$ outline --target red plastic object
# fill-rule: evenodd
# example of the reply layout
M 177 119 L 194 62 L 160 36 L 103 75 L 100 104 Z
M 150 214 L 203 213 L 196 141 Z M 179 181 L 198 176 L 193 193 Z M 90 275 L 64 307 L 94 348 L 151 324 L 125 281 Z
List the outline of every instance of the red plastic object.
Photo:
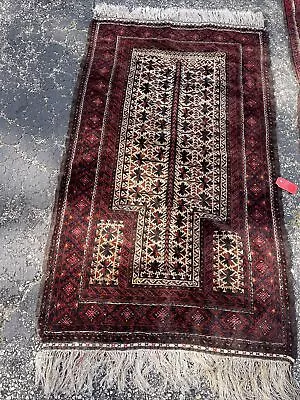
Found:
M 292 194 L 296 194 L 298 187 L 297 185 L 293 183 L 282 177 L 278 177 L 276 181 L 276 184 L 281 188 L 287 191 Z

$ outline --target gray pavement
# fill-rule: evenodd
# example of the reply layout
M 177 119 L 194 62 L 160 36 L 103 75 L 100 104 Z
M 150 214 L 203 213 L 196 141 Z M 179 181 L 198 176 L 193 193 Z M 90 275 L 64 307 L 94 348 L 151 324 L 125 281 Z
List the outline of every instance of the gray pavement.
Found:
M 73 92 L 86 43 L 87 30 L 92 16 L 92 1 L 54 0 L 50 2 L 43 0 L 12 1 L 2 0 L 0 7 L 0 88 L 0 250 L 1 254 L 0 273 L 0 325 L 2 329 L 2 340 L 0 351 L 0 400 L 44 400 L 42 392 L 34 386 L 34 373 L 33 356 L 40 343 L 36 334 L 36 308 L 44 250 L 48 234 L 59 168 L 64 149 Z M 261 10 L 267 18 L 271 37 L 272 68 L 274 77 L 277 113 L 277 132 L 282 176 L 299 183 L 299 160 L 297 156 L 296 102 L 297 88 L 290 60 L 287 40 L 280 0 L 236 0 L 164 1 L 153 0 L 141 2 L 131 1 L 127 5 L 179 6 L 205 8 L 220 8 Z M 300 222 L 299 197 L 283 193 L 285 219 L 293 255 L 294 284 L 297 303 L 297 312 L 300 317 Z M 72 399 L 188 399 L 194 397 L 168 391 L 164 395 L 148 394 L 141 395 L 130 389 L 119 395 L 113 390 L 104 390 L 96 384 L 94 393 L 78 395 Z M 214 398 L 203 384 L 202 399 L 209 400 Z M 296 378 L 300 383 L 300 362 L 295 367 Z

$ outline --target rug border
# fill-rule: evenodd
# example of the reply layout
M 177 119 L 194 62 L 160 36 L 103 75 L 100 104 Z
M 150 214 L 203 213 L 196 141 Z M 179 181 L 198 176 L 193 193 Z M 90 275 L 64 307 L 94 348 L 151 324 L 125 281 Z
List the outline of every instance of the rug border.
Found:
M 37 326 L 37 330 L 40 339 L 42 338 L 40 325 L 43 319 L 46 305 L 44 302 L 44 297 L 49 285 L 49 278 L 53 272 L 50 268 L 53 250 L 53 246 L 57 240 L 57 217 L 62 206 L 61 192 L 65 192 L 66 182 L 66 176 L 72 164 L 72 159 L 73 147 L 76 137 L 76 131 L 79 127 L 80 107 L 83 99 L 84 89 L 89 73 L 90 62 L 94 45 L 93 44 L 96 32 L 97 24 L 95 20 L 92 20 L 89 25 L 86 39 L 86 43 L 83 55 L 79 66 L 75 85 L 73 91 L 71 105 L 68 120 L 68 125 L 67 132 L 65 136 L 64 148 L 61 160 L 59 165 L 53 204 L 51 214 L 50 226 L 48 230 L 47 239 L 43 254 L 43 259 L 41 271 L 42 275 L 40 285 L 36 310 Z
M 282 237 L 281 250 L 285 256 L 284 270 L 285 276 L 286 291 L 285 295 L 288 301 L 287 304 L 287 312 L 289 316 L 291 332 L 290 332 L 292 348 L 291 350 L 294 360 L 298 358 L 297 340 L 298 334 L 298 327 L 296 315 L 296 300 L 294 288 L 295 286 L 295 281 L 292 272 L 292 258 L 293 254 L 289 239 L 284 217 L 284 207 L 282 190 L 275 183 L 278 176 L 281 176 L 280 171 L 280 165 L 277 125 L 277 105 L 275 95 L 275 80 L 272 65 L 272 61 L 268 50 L 270 47 L 270 39 L 269 35 L 266 31 L 262 37 L 264 53 L 264 70 L 266 91 L 269 120 L 269 149 L 271 164 L 271 171 L 273 182 L 273 194 L 274 202 L 279 207 L 275 209 L 278 226 Z
M 299 23 L 299 27 L 298 29 L 295 11 L 295 0 L 283 0 L 283 8 L 284 18 L 289 39 L 289 45 L 291 57 L 293 65 L 294 72 L 299 84 L 300 84 L 300 39 L 297 41 L 297 32 L 299 37 L 300 29 L 300 21 Z
M 295 10 L 295 0 L 282 0 L 283 16 L 288 37 L 289 45 L 289 51 L 292 65 L 293 65 L 294 74 L 297 81 L 298 87 L 298 100 L 297 111 L 298 133 L 298 137 L 300 137 L 300 20 L 297 27 L 297 22 Z M 298 40 L 296 39 L 298 35 Z M 300 10 L 300 3 L 299 8 Z

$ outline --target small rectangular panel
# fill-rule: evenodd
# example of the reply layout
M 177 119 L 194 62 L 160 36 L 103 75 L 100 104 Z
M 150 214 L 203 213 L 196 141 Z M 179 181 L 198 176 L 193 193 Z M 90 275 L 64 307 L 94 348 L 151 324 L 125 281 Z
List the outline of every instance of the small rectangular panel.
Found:
M 100 221 L 98 224 L 93 255 L 93 260 L 91 268 L 90 284 L 96 284 L 104 286 L 118 285 L 119 262 L 120 258 L 121 247 L 123 239 L 123 221 L 107 221 Z
M 213 288 L 214 291 L 219 291 L 231 293 L 244 293 L 244 282 L 243 259 L 243 244 L 238 234 L 226 231 L 215 231 L 213 236 L 214 240 L 214 260 L 213 267 L 214 271 Z

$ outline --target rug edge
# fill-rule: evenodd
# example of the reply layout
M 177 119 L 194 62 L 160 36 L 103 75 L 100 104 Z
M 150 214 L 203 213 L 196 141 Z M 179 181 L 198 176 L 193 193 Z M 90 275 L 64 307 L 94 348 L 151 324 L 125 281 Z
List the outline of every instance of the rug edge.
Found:
M 161 23 L 176 24 L 191 25 L 195 24 L 200 25 L 210 25 L 228 27 L 256 29 L 262 30 L 265 28 L 264 17 L 261 12 L 243 11 L 232 11 L 228 9 L 199 9 L 176 7 L 163 8 L 143 7 L 136 7 L 130 10 L 127 6 L 122 6 L 104 3 L 100 3 L 95 6 L 93 10 L 93 17 L 97 20 L 105 20 L 112 19 L 117 21 L 143 22 L 160 24 Z
M 273 184 L 273 197 L 274 201 L 277 206 L 275 210 L 277 222 L 281 238 L 281 250 L 285 257 L 284 270 L 285 274 L 286 290 L 285 296 L 286 296 L 287 311 L 289 319 L 291 351 L 290 353 L 295 361 L 298 357 L 298 350 L 297 346 L 298 328 L 296 314 L 296 301 L 294 289 L 294 276 L 291 269 L 293 265 L 292 258 L 293 253 L 290 245 L 290 241 L 284 216 L 283 193 L 275 183 L 278 176 L 281 176 L 281 166 L 279 156 L 277 127 L 276 108 L 276 102 L 274 88 L 274 79 L 272 63 L 269 51 L 270 41 L 269 34 L 265 32 L 263 36 L 264 68 L 265 86 L 268 106 L 267 110 L 269 125 L 269 153 L 271 160 L 271 173 Z
M 297 399 L 300 394 L 291 374 L 292 366 L 290 361 L 254 359 L 245 357 L 233 357 L 224 355 L 206 354 L 193 351 L 177 350 L 150 350 L 140 349 L 136 350 L 115 350 L 111 351 L 99 350 L 44 350 L 37 353 L 35 361 L 36 367 L 36 384 L 43 386 L 46 395 L 52 395 L 78 393 L 84 388 L 93 393 L 93 383 L 97 377 L 101 386 L 108 388 L 115 388 L 122 393 L 126 388 L 128 380 L 138 391 L 150 393 L 155 390 L 156 394 L 162 392 L 167 388 L 183 392 L 189 392 L 191 388 L 201 389 L 201 378 L 205 380 L 212 391 L 222 400 L 244 400 L 249 399 L 249 393 L 256 398 L 288 400 Z M 150 382 L 153 373 L 159 377 L 154 389 Z M 105 374 L 99 374 L 101 369 Z
M 69 113 L 69 121 L 60 163 L 57 174 L 53 205 L 50 213 L 48 237 L 44 246 L 43 257 L 41 268 L 41 277 L 35 313 L 36 317 L 36 327 L 39 337 L 43 338 L 43 329 L 42 325 L 45 317 L 47 305 L 45 301 L 49 295 L 47 288 L 54 272 L 52 264 L 53 254 L 53 250 L 57 244 L 57 231 L 59 223 L 58 215 L 63 205 L 63 200 L 60 195 L 65 189 L 68 173 L 72 165 L 72 157 L 74 142 L 76 142 L 76 133 L 80 125 L 79 111 L 83 101 L 84 97 L 83 91 L 87 81 L 91 55 L 93 51 L 94 41 L 97 24 L 95 21 L 91 21 L 88 28 L 85 48 L 79 66 L 72 96 L 71 107 Z
M 296 79 L 300 85 L 300 42 L 297 41 L 297 33 L 298 31 L 296 15 L 295 4 L 292 0 L 283 0 L 283 12 L 285 23 L 289 41 L 289 47 L 291 59 L 291 63 L 292 63 Z M 300 31 L 300 26 L 299 28 Z M 300 25 L 300 21 L 299 24 Z

